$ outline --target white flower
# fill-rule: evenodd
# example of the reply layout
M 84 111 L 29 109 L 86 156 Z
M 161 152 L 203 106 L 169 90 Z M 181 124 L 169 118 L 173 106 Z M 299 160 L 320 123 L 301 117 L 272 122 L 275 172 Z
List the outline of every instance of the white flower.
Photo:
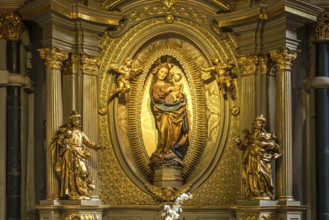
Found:
M 183 193 L 183 194 L 176 198 L 175 202 L 176 203 L 171 206 L 169 205 L 164 205 L 161 215 L 162 216 L 164 220 L 178 220 L 179 218 L 180 213 L 182 213 L 183 209 L 182 211 L 181 205 L 187 200 L 192 198 L 192 195 L 189 193 Z

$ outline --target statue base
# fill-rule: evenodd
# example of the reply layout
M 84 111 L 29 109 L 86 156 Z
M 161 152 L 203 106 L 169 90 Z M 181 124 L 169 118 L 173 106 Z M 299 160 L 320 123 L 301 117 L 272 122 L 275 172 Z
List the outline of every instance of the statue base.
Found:
M 103 211 L 102 208 L 102 201 L 98 198 L 93 198 L 90 200 L 41 200 L 39 205 L 35 207 L 39 215 L 39 219 L 83 219 L 98 220 L 102 220 Z
M 155 175 L 153 181 L 153 185 L 157 186 L 158 187 L 164 187 L 169 186 L 175 188 L 183 185 L 183 178 L 181 174 L 181 167 L 175 166 L 160 166 L 154 168 L 155 172 Z
M 273 219 L 292 220 L 290 219 L 298 220 L 302 219 L 303 212 L 306 208 L 305 206 L 301 206 L 299 201 L 290 201 L 284 204 L 279 200 L 269 200 L 241 200 L 237 201 L 237 208 L 236 213 L 237 219 L 245 220 L 250 219 Z

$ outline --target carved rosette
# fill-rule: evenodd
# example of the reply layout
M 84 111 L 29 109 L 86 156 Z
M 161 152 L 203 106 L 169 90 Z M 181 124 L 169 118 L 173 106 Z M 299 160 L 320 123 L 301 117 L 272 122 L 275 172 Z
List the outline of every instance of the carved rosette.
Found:
M 98 56 L 93 56 L 85 54 L 82 54 L 81 59 L 81 61 L 83 73 L 85 73 L 94 75 L 98 75 L 99 71 L 100 59 Z
M 0 39 L 4 39 L 13 41 L 17 41 L 20 40 L 22 34 L 25 30 L 26 29 L 20 15 L 15 11 L 5 11 L 0 13 Z
M 316 39 L 319 40 L 329 40 L 329 10 L 324 10 L 317 18 L 317 22 L 315 23 L 314 30 L 314 34 Z
M 40 54 L 40 57 L 44 60 L 45 64 L 46 67 L 52 69 L 61 69 L 65 60 L 68 59 L 68 52 L 62 50 L 56 47 L 52 46 L 51 47 L 40 49 L 38 50 Z
M 292 66 L 292 62 L 296 59 L 297 55 L 297 51 L 293 51 L 287 48 L 285 48 L 283 49 L 275 50 L 270 52 L 270 55 L 272 59 L 276 64 L 277 68 L 280 70 L 291 70 Z
M 239 66 L 243 76 L 254 75 L 258 74 L 257 73 L 257 71 L 258 57 L 254 55 L 250 55 L 248 56 L 244 56 L 239 58 L 238 61 Z

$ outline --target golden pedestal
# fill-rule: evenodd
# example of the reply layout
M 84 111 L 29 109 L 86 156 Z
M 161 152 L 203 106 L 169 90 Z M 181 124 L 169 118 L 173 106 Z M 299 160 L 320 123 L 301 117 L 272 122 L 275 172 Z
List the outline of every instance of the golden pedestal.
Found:
M 83 219 L 98 220 L 102 220 L 103 209 L 102 208 L 102 201 L 97 198 L 89 200 L 44 200 L 40 201 L 40 205 L 35 207 L 39 214 L 39 220 L 54 219 L 68 220 L 71 219 Z
M 241 220 L 254 219 L 271 219 L 294 220 L 301 220 L 303 212 L 305 209 L 305 207 L 301 205 L 299 201 L 285 201 L 285 202 L 278 200 L 238 200 L 237 203 L 237 208 L 236 213 L 237 219 Z
M 155 171 L 155 175 L 153 181 L 154 186 L 163 187 L 169 186 L 175 188 L 183 185 L 183 178 L 181 174 L 181 167 L 175 166 L 161 166 L 154 168 Z

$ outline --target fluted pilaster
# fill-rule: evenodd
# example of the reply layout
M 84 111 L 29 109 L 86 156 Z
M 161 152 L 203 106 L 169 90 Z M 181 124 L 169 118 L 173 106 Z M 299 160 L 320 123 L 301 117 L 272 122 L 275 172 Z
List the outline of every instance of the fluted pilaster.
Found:
M 54 171 L 52 164 L 51 151 L 50 146 L 51 140 L 59 126 L 63 125 L 62 83 L 61 85 L 61 70 L 63 63 L 68 57 L 68 53 L 59 49 L 55 47 L 50 47 L 39 50 L 41 58 L 44 60 L 46 69 L 46 98 L 47 96 L 46 105 L 46 130 L 47 152 L 47 198 L 52 199 L 57 198 L 58 192 L 58 183 Z
M 241 125 L 245 126 L 249 125 L 251 126 L 253 119 L 256 115 L 256 103 L 257 91 L 255 90 L 256 86 L 257 66 L 258 61 L 258 57 L 256 56 L 244 56 L 240 58 L 239 58 L 238 62 L 242 74 L 241 85 L 241 104 L 239 105 L 243 106 L 243 108 L 240 113 Z
M 98 57 L 94 56 L 90 56 L 82 53 L 81 59 L 83 78 L 82 82 L 83 90 L 83 108 L 82 106 L 83 128 L 84 132 L 88 135 L 92 141 L 98 142 L 98 88 L 97 90 L 98 81 L 97 83 L 98 78 L 100 61 Z M 89 168 L 96 187 L 93 193 L 93 197 L 98 197 L 99 193 L 98 174 L 98 152 L 90 149 L 91 157 L 92 159 L 88 161 L 88 166 Z
M 251 129 L 252 121 L 256 114 L 256 107 L 257 91 L 255 90 L 256 86 L 257 68 L 257 64 L 258 60 L 257 56 L 241 56 L 238 60 L 239 67 L 242 75 L 241 82 L 240 102 L 240 106 L 244 106 L 243 107 L 240 112 L 240 123 L 242 126 L 240 132 L 242 136 L 242 129 Z M 243 183 L 241 187 L 241 192 L 245 191 Z
M 80 62 L 81 56 L 79 55 L 70 53 L 68 58 L 65 62 L 63 69 L 63 117 L 67 119 L 73 110 L 80 112 L 81 112 L 81 108 L 78 105 L 79 101 L 78 100 L 78 94 L 81 92 L 77 89 L 80 87 L 78 87 L 80 76 L 79 77 L 80 71 Z
M 282 200 L 293 200 L 292 191 L 293 176 L 292 173 L 292 109 L 291 99 L 292 89 L 291 79 L 292 67 L 292 63 L 297 56 L 296 52 L 285 48 L 284 49 L 276 50 L 270 52 L 271 57 L 276 65 L 277 72 L 277 76 L 276 113 L 276 133 L 278 137 L 279 143 L 282 149 L 282 157 L 277 160 L 277 186 L 276 184 L 278 198 Z

